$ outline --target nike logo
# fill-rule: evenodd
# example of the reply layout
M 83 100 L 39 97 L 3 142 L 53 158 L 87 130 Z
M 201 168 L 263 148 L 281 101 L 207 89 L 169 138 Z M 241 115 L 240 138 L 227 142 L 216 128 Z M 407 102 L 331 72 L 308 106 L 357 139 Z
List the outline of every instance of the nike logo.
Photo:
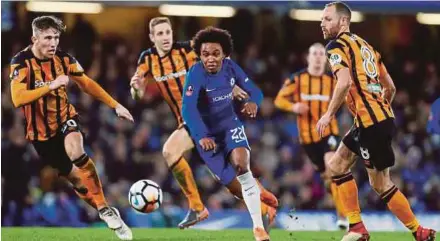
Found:
M 245 189 L 245 193 L 246 192 L 253 188 L 254 186 L 255 188 L 255 185 L 247 189 Z
M 243 141 L 245 141 L 245 139 L 237 139 L 236 138 L 235 143 L 239 143 Z
M 206 89 L 207 92 L 210 92 L 215 90 L 216 88 L 212 89 Z

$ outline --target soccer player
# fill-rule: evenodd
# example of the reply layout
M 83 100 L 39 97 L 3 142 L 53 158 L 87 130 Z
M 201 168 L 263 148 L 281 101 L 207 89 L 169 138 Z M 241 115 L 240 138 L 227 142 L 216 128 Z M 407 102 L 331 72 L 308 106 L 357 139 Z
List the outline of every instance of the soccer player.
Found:
M 117 102 L 94 81 L 84 74 L 84 70 L 74 57 L 58 49 L 60 34 L 65 31 L 65 26 L 61 20 L 52 16 L 42 16 L 34 19 L 32 23 L 32 44 L 14 56 L 10 64 L 11 93 L 13 105 L 22 109 L 26 123 L 26 138 L 31 141 L 40 157 L 50 165 L 58 170 L 60 176 L 64 176 L 70 181 L 79 197 L 98 210 L 99 216 L 116 234 L 122 240 L 132 240 L 132 232 L 121 218 L 117 209 L 108 206 L 102 188 L 93 160 L 85 153 L 83 146 L 83 136 L 80 129 L 79 116 L 73 105 L 69 103 L 66 89 L 69 79 L 73 80 L 82 90 L 96 98 L 115 110 L 116 114 L 122 118 L 133 121 L 132 117 L 128 110 Z
M 349 221 L 349 230 L 342 240 L 369 240 L 370 236 L 361 219 L 357 186 L 350 171 L 356 155 L 364 159 L 371 185 L 391 211 L 413 234 L 416 241 L 426 241 L 435 240 L 435 231 L 421 226 L 412 211 L 407 199 L 392 181 L 390 177 L 389 167 L 394 165 L 395 159 L 391 144 L 395 130 L 394 115 L 390 106 L 395 94 L 395 87 L 392 79 L 388 73 L 381 56 L 372 46 L 359 36 L 350 32 L 351 9 L 343 2 L 334 2 L 326 5 L 322 17 L 321 27 L 325 39 L 332 39 L 327 46 L 327 54 L 333 73 L 337 79 L 335 90 L 327 111 L 317 123 L 318 133 L 323 137 L 327 128 L 345 97 L 349 108 L 353 111 L 355 124 L 343 139 L 336 152 L 331 159 L 328 166 L 331 172 L 333 181 L 336 182 L 338 194 Z
M 310 46 L 307 58 L 308 65 L 306 69 L 300 71 L 293 74 L 285 82 L 274 101 L 275 106 L 284 111 L 293 112 L 297 114 L 297 121 L 299 132 L 299 139 L 301 144 L 311 161 L 323 180 L 327 191 L 332 195 L 336 208 L 338 216 L 337 226 L 342 229 L 346 229 L 348 225 L 337 196 L 336 188 L 336 184 L 332 182 L 328 170 L 326 170 L 326 165 L 336 149 L 339 138 L 339 132 L 337 120 L 333 119 L 330 124 L 326 129 L 323 138 L 319 135 L 315 128 L 317 122 L 321 116 L 327 110 L 336 81 L 331 74 L 325 73 L 326 64 L 325 47 L 320 43 L 316 43 Z
M 187 73 L 184 91 L 182 113 L 183 117 L 199 153 L 212 172 L 226 185 L 232 182 L 236 174 L 241 185 L 242 195 L 252 218 L 254 234 L 256 241 L 269 240 L 269 236 L 263 227 L 261 212 L 260 189 L 250 169 L 250 149 L 243 125 L 235 113 L 233 103 L 232 90 L 236 84 L 245 90 L 251 96 L 243 105 L 242 113 L 250 117 L 256 117 L 258 107 L 263 98 L 262 92 L 253 83 L 236 63 L 227 57 L 232 53 L 232 38 L 228 32 L 217 28 L 209 27 L 198 32 L 194 38 L 194 48 L 201 61 L 197 62 Z
M 145 86 L 149 81 L 154 81 L 163 96 L 169 105 L 178 123 L 178 127 L 171 135 L 164 145 L 163 150 L 163 154 L 168 166 L 188 200 L 189 204 L 189 210 L 185 218 L 178 224 L 179 228 L 186 228 L 209 217 L 209 213 L 201 200 L 190 166 L 183 156 L 188 151 L 194 148 L 194 143 L 184 125 L 181 111 L 183 87 L 187 71 L 197 62 L 197 55 L 193 50 L 190 41 L 186 42 L 173 42 L 173 33 L 170 20 L 166 17 L 158 17 L 153 19 L 149 22 L 150 40 L 154 43 L 154 47 L 142 52 L 138 64 L 137 70 L 131 80 L 131 89 L 132 97 L 136 99 L 142 97 Z M 273 194 L 262 188 L 262 200 L 273 207 L 277 206 L 278 202 Z M 241 196 L 240 186 L 237 180 L 234 180 L 228 188 L 237 197 Z M 234 98 L 241 99 L 247 98 L 247 94 L 237 86 L 234 89 Z M 263 213 L 267 213 L 269 219 L 273 219 L 275 211 L 273 208 L 263 206 Z

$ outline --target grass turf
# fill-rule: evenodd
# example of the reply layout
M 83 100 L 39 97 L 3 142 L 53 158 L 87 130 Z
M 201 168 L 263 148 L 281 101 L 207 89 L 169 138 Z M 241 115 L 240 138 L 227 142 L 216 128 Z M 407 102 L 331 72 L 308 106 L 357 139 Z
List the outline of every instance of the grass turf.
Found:
M 1 227 L 1 240 L 4 241 L 61 241 L 79 241 L 98 240 L 103 241 L 118 240 L 111 230 L 104 228 L 5 228 Z M 175 241 L 198 240 L 221 241 L 219 240 L 236 241 L 249 241 L 253 240 L 252 230 L 240 229 L 234 229 L 218 231 L 210 231 L 190 229 L 186 230 L 172 229 L 162 229 L 156 228 L 152 229 L 144 228 L 133 229 L 133 240 L 142 241 Z M 328 232 L 324 231 L 310 232 L 297 231 L 293 232 L 275 229 L 270 232 L 271 240 L 276 241 L 338 241 L 343 237 L 343 232 Z M 371 241 L 392 241 L 396 240 L 403 241 L 412 241 L 413 239 L 411 234 L 407 232 L 371 232 Z M 437 234 L 437 241 L 440 237 Z

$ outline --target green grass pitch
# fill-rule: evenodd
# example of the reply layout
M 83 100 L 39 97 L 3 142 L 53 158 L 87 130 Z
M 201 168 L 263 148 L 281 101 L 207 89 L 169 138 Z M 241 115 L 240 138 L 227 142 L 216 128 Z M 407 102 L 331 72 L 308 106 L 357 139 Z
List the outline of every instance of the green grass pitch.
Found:
M 105 241 L 118 240 L 111 230 L 104 228 L 1 228 L 1 241 L 81 241 L 96 240 Z M 133 230 L 134 240 L 141 241 L 184 241 L 188 240 L 219 241 L 227 240 L 228 241 L 250 241 L 254 240 L 251 230 L 241 229 L 236 229 L 217 231 L 210 231 L 190 229 L 186 230 L 172 229 L 159 229 L 137 228 Z M 319 232 L 293 232 L 277 229 L 273 229 L 270 234 L 272 241 L 338 241 L 343 237 L 343 232 L 327 232 L 323 231 Z M 407 232 L 371 232 L 371 241 L 392 241 L 396 240 L 403 241 L 412 241 L 413 239 L 411 234 Z M 437 234 L 437 241 L 440 237 Z

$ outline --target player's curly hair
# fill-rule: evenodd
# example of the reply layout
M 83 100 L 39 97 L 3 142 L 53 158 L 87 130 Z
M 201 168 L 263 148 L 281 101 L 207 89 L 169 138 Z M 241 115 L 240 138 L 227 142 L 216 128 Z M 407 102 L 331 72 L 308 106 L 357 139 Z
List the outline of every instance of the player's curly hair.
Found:
M 32 22 L 32 26 L 33 34 L 35 35 L 37 31 L 43 31 L 52 28 L 56 29 L 59 33 L 65 32 L 66 28 L 66 27 L 62 21 L 62 20 L 54 16 L 42 16 L 35 18 Z
M 216 43 L 220 44 L 226 57 L 230 56 L 232 52 L 233 48 L 233 41 L 231 36 L 229 32 L 226 30 L 210 26 L 206 28 L 201 30 L 195 35 L 193 39 L 194 43 L 194 49 L 196 53 L 196 54 L 200 56 L 201 49 L 201 45 L 204 43 Z

